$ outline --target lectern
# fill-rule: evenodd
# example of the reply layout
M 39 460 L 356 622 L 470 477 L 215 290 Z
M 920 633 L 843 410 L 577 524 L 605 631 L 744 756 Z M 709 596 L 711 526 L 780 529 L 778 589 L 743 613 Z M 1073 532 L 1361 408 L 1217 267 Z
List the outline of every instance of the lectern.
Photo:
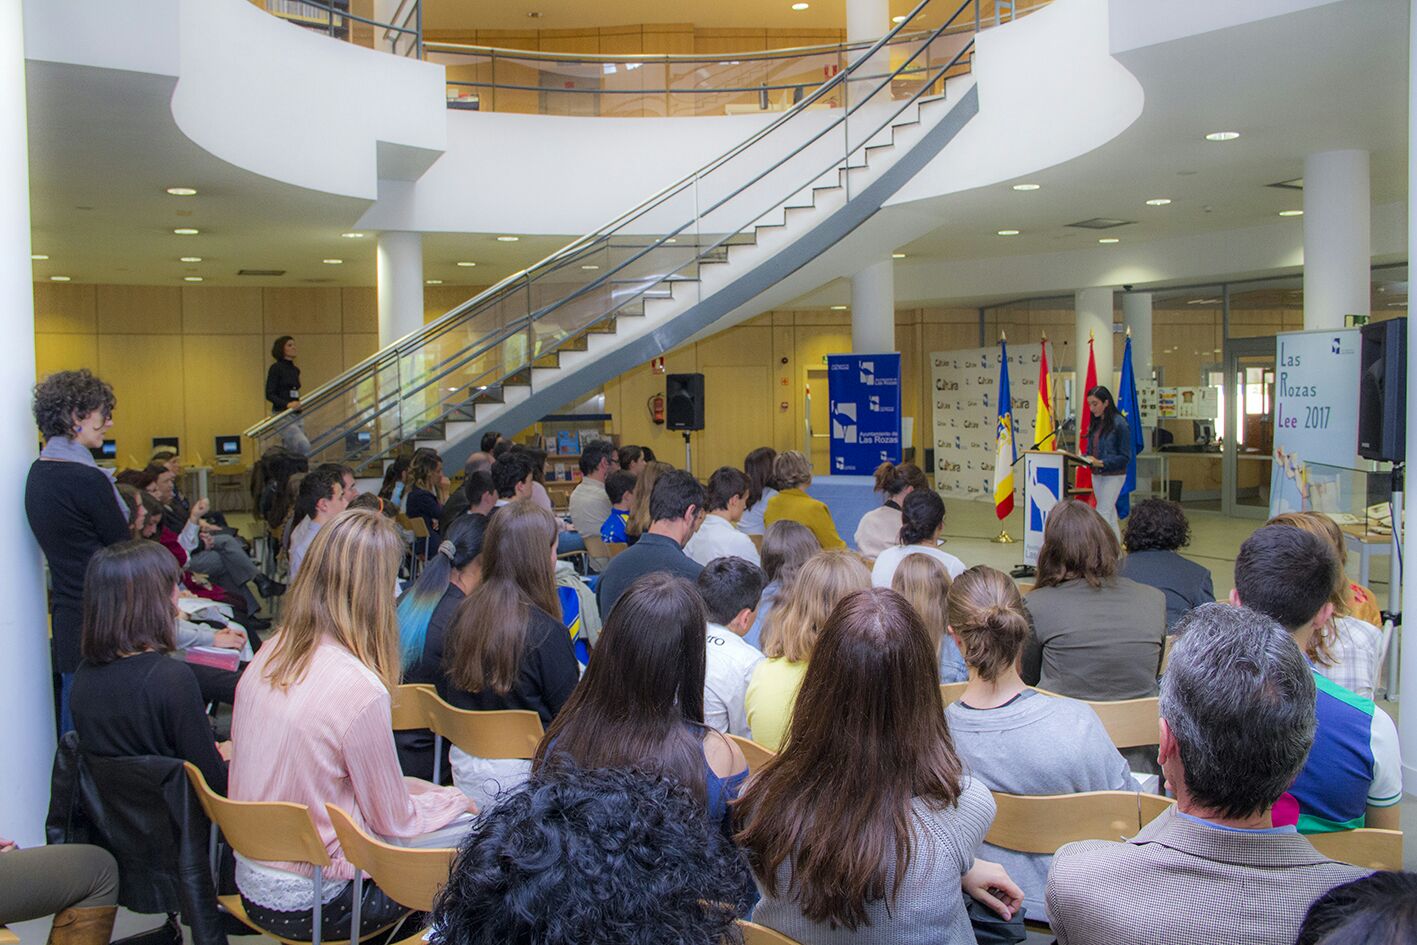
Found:
M 1090 466 L 1082 455 L 1064 451 L 1034 451 L 1025 452 L 1025 505 L 1024 564 L 1031 567 L 1036 566 L 1043 539 L 1044 524 L 1051 509 L 1068 494 L 1068 483 L 1073 480 L 1072 471 L 1077 466 Z

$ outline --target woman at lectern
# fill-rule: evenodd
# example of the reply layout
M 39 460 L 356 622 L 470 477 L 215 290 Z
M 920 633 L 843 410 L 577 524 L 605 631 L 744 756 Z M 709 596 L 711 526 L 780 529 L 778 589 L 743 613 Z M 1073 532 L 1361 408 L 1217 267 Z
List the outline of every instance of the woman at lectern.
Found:
M 1119 540 L 1121 536 L 1116 504 L 1120 496 L 1131 455 L 1131 437 L 1127 420 L 1116 408 L 1113 396 L 1105 386 L 1098 385 L 1087 393 L 1086 401 L 1092 417 L 1088 432 L 1085 457 L 1093 467 L 1092 474 L 1093 489 L 1097 509 Z

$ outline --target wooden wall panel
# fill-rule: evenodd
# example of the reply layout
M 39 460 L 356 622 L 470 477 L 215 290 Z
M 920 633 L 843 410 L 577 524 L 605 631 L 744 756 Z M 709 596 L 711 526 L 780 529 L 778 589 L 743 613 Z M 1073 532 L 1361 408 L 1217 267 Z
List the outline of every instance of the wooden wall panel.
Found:
M 144 465 L 151 452 L 151 439 L 155 436 L 183 436 L 186 430 L 185 415 L 186 394 L 183 382 L 183 337 L 179 334 L 114 334 L 98 335 L 97 373 L 113 385 L 117 398 L 112 436 L 117 440 L 119 466 Z M 218 377 L 207 396 L 224 397 L 228 393 Z
M 93 334 L 37 333 L 35 337 L 36 365 L 36 378 L 40 379 L 57 371 L 86 368 L 95 369 L 98 361 L 97 336 Z
M 690 54 L 694 52 L 694 27 L 690 24 L 646 24 L 643 29 L 643 52 L 662 54 Z
M 356 332 L 377 332 L 377 290 L 372 287 L 346 287 L 341 289 L 342 329 L 345 333 Z
M 346 332 L 343 337 L 344 369 L 352 367 L 378 351 L 377 333 L 356 333 Z
M 185 409 L 185 428 L 183 434 L 183 455 L 188 462 L 210 464 L 214 457 L 214 440 L 216 436 L 237 435 L 262 418 L 268 408 L 264 398 L 265 377 L 270 363 L 269 348 L 260 334 L 186 334 L 182 340 L 182 384 Z M 253 461 L 250 442 L 243 440 L 243 461 Z
M 706 28 L 695 30 L 694 40 L 695 44 L 694 52 L 702 54 L 711 54 L 756 51 L 760 51 L 768 48 L 765 29 L 759 28 Z
M 230 334 L 260 334 L 263 330 L 263 313 L 262 290 L 258 287 L 198 287 L 194 286 L 181 289 L 182 319 L 183 333 Z
M 340 333 L 343 329 L 341 289 L 337 287 L 281 287 L 263 289 L 264 332 L 272 338 L 286 334 L 297 336 L 312 334 Z
M 626 27 L 600 27 L 599 32 L 599 50 L 601 54 L 614 55 L 643 53 L 644 49 L 644 27 L 638 26 Z
M 161 333 L 180 334 L 182 330 L 181 288 L 176 286 L 100 285 L 95 287 L 98 332 L 102 334 L 123 333 Z
M 44 282 L 35 284 L 34 303 L 35 327 L 37 332 L 64 333 L 94 333 L 97 329 L 95 286 Z

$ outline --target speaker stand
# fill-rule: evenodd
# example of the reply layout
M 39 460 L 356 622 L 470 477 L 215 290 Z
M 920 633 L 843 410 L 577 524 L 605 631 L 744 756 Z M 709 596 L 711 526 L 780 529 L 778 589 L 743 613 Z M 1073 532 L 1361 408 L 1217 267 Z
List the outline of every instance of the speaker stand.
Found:
M 685 448 L 685 464 L 684 469 L 692 474 L 692 457 L 691 436 L 690 432 L 686 431 L 682 435 L 684 440 Z
M 1391 493 L 1390 508 L 1392 524 L 1392 545 L 1390 549 L 1390 561 L 1388 617 L 1393 627 L 1386 656 L 1386 693 L 1388 700 L 1395 702 L 1399 701 L 1399 656 L 1402 631 L 1402 534 L 1403 524 L 1405 463 L 1394 463 L 1391 473 Z

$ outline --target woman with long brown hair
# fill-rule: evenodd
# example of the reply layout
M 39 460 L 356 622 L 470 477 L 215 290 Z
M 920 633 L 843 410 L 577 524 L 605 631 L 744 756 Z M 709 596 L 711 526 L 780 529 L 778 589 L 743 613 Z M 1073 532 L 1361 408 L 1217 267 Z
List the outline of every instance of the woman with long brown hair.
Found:
M 640 536 L 648 531 L 651 525 L 650 508 L 650 499 L 655 483 L 662 474 L 673 469 L 670 464 L 657 462 L 646 462 L 638 476 L 634 491 L 634 500 L 625 525 L 626 536 L 630 544 L 636 542 Z
M 324 805 L 331 803 L 345 809 L 372 832 L 408 845 L 453 846 L 471 825 L 464 815 L 477 809 L 461 792 L 402 777 L 392 732 L 391 693 L 401 677 L 394 586 L 405 546 L 393 522 L 374 511 L 346 510 L 320 528 L 288 596 L 281 633 L 260 649 L 238 687 L 232 726 L 233 751 L 229 797 L 241 801 L 287 801 L 306 805 L 333 862 L 325 870 L 322 929 L 325 937 L 348 937 L 355 869 L 344 856 Z M 314 899 L 308 866 L 291 863 L 260 863 L 237 856 L 236 882 L 248 915 L 257 925 L 278 936 L 306 941 L 312 936 Z M 361 931 L 371 931 L 388 924 L 406 911 L 371 883 L 364 884 Z
M 848 595 L 831 611 L 806 674 L 785 746 L 750 782 L 735 809 L 743 828 L 736 838 L 747 853 L 762 895 L 752 918 L 808 945 L 869 942 L 965 944 L 976 941 L 958 884 L 1008 917 L 1022 894 L 995 864 L 976 863 L 975 854 L 994 818 L 994 803 L 986 787 L 966 774 L 955 752 L 945 719 L 929 637 L 907 601 L 890 589 L 868 589 Z M 984 891 L 991 886 L 1003 890 L 1003 902 Z
M 774 607 L 763 636 L 763 652 L 767 658 L 756 666 L 745 695 L 746 715 L 754 740 L 776 751 L 787 732 L 795 700 L 815 645 L 833 607 L 848 594 L 870 586 L 870 573 L 853 553 L 838 551 L 819 553 L 802 566 Z
M 520 499 L 498 509 L 487 529 L 481 554 L 481 582 L 460 604 L 447 631 L 445 651 L 438 652 L 425 648 L 425 660 L 440 661 L 445 673 L 436 684 L 442 699 L 459 708 L 480 711 L 511 709 L 536 711 L 545 727 L 552 723 L 575 688 L 580 673 L 571 638 L 564 625 L 554 574 L 558 528 L 551 514 L 532 502 Z M 482 806 L 489 806 L 496 796 L 523 783 L 530 772 L 530 763 L 519 759 L 485 759 L 472 756 L 454 747 L 450 754 L 454 783 Z
M 760 447 L 753 450 L 745 457 L 743 469 L 749 480 L 749 492 L 746 509 L 739 523 L 739 529 L 748 535 L 764 535 L 766 530 L 764 516 L 768 502 L 778 494 L 773 476 L 773 467 L 777 453 L 772 447 Z

